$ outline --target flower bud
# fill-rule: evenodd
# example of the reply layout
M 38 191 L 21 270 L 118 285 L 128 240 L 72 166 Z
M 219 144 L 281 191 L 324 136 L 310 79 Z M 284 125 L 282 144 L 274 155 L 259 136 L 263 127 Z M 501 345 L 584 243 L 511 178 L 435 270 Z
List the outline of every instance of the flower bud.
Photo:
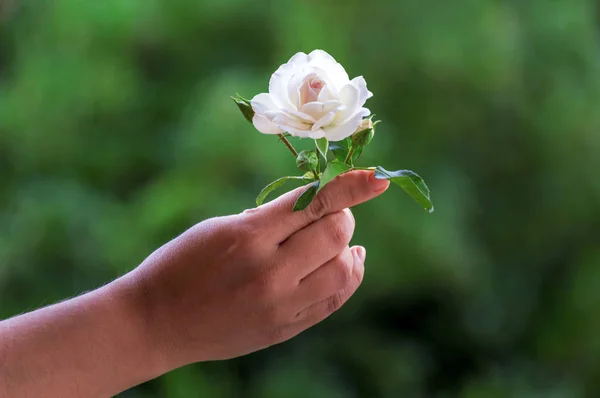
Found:
M 242 113 L 246 120 L 250 122 L 251 123 L 253 123 L 254 114 L 255 114 L 250 101 L 238 95 L 235 97 L 231 97 L 231 98 L 236 104 Z
M 370 143 L 374 136 L 375 131 L 374 124 L 371 119 L 364 119 L 359 126 L 354 134 L 352 135 L 351 139 L 354 145 L 359 146 L 366 146 Z
M 297 167 L 301 170 L 305 171 L 309 171 L 317 169 L 319 162 L 318 157 L 315 151 L 311 150 L 305 150 L 299 153 L 296 161 Z

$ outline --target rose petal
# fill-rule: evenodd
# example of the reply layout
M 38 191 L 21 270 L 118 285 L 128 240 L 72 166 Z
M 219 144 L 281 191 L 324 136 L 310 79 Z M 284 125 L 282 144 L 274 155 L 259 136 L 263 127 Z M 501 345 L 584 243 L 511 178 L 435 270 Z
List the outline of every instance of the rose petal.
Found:
M 288 63 L 293 64 L 300 66 L 304 66 L 308 64 L 309 60 L 309 56 L 303 52 L 299 52 L 292 56 L 288 62 Z
M 302 108 L 302 112 L 309 115 L 315 119 L 316 120 L 320 118 L 325 113 L 324 110 L 324 103 L 318 102 L 312 102 L 305 104 Z
M 325 126 L 327 126 L 333 122 L 336 116 L 336 112 L 334 111 L 326 114 L 321 118 L 312 126 L 311 130 L 315 131 Z
M 347 120 L 330 128 L 325 128 L 325 135 L 329 141 L 339 141 L 353 134 L 361 123 L 365 113 L 369 114 L 371 112 L 367 109 L 363 107 L 360 111 Z
M 317 119 L 310 115 L 300 111 L 287 111 L 285 112 L 297 118 L 306 123 L 312 124 L 316 122 Z
M 332 84 L 328 74 L 325 70 L 315 67 L 311 67 L 307 66 L 303 67 L 297 66 L 297 68 L 289 78 L 286 89 L 289 101 L 294 107 L 296 109 L 300 110 L 303 105 L 308 102 L 317 102 L 317 98 L 322 98 L 323 102 L 338 98 L 338 92 Z M 307 80 L 315 79 L 317 78 L 325 83 L 325 84 L 315 99 L 311 99 L 305 102 L 302 100 L 308 96 L 303 94 L 302 87 L 304 86 Z
M 367 88 L 367 84 L 364 78 L 365 77 L 360 76 L 355 78 L 349 83 L 351 84 L 357 89 L 359 93 L 359 97 L 358 101 L 360 106 L 364 105 L 367 100 L 373 96 L 373 93 L 368 90 Z
M 315 130 L 316 131 L 308 130 L 309 131 L 295 129 L 288 126 L 279 126 L 279 127 L 293 136 L 301 138 L 308 138 L 317 139 L 325 137 L 325 132 L 323 129 Z
M 345 85 L 340 92 L 340 100 L 344 107 L 338 112 L 337 116 L 337 120 L 341 122 L 349 118 L 357 112 L 361 105 L 359 102 L 359 93 L 358 89 L 351 84 Z
M 321 118 L 326 114 L 335 110 L 341 106 L 341 101 L 327 101 L 326 103 L 316 102 L 312 102 L 305 104 L 302 108 L 303 114 L 309 115 L 314 119 L 313 124 L 317 120 Z
M 272 99 L 270 93 L 263 93 L 255 96 L 251 101 L 251 105 L 255 113 L 261 114 L 261 115 L 270 110 L 276 110 L 277 108 Z
M 295 129 L 302 130 L 310 130 L 313 124 L 314 123 L 308 123 L 298 118 L 283 111 L 269 111 L 265 113 L 266 117 L 274 123 L 278 125 L 289 126 Z
M 294 117 L 303 123 L 311 124 L 315 123 L 317 119 L 303 112 L 291 110 L 282 110 L 277 109 L 273 110 L 265 111 L 265 115 L 270 119 L 274 117 L 276 112 L 283 112 L 291 116 L 292 117 Z M 270 112 L 268 116 L 267 112 Z
M 269 93 L 275 105 L 279 108 L 291 110 L 297 109 L 290 99 L 289 97 L 288 86 L 290 81 L 295 73 L 299 71 L 301 67 L 293 63 L 286 63 L 288 64 L 281 65 L 271 77 L 269 83 Z
M 322 97 L 329 97 L 324 99 L 324 101 L 318 100 L 320 102 L 325 102 L 328 100 L 335 100 L 339 99 L 339 90 L 332 81 L 331 77 L 329 72 L 324 69 L 320 68 L 316 66 L 312 66 L 311 70 L 318 75 L 320 79 L 326 83 L 323 89 L 327 91 Z M 324 91 L 322 89 L 321 93 Z
M 308 65 L 322 69 L 326 72 L 336 89 L 335 91 L 339 91 L 344 86 L 350 82 L 349 76 L 341 64 L 336 61 L 331 55 L 322 50 L 313 50 L 308 56 Z
M 300 86 L 296 84 L 295 83 L 292 78 L 288 84 L 288 97 L 295 109 L 300 109 L 300 96 L 301 98 L 300 90 Z
M 342 104 L 340 101 L 336 100 L 330 100 L 332 101 L 328 101 L 324 104 L 323 111 L 325 113 L 327 113 L 338 109 Z
M 326 102 L 332 100 L 334 100 L 337 95 L 334 98 L 334 94 L 332 92 L 331 88 L 333 87 L 332 84 L 328 84 L 323 87 L 318 97 L 318 102 Z
M 264 116 L 256 113 L 253 118 L 253 124 L 256 129 L 260 132 L 264 134 L 280 134 L 283 132 L 275 124 L 270 121 Z
M 287 94 L 290 101 L 293 104 L 295 109 L 299 110 L 301 107 L 300 101 L 301 97 L 301 93 L 300 90 L 305 79 L 312 74 L 312 75 L 317 76 L 313 69 L 306 66 L 302 67 L 297 65 L 297 69 L 290 78 L 287 84 Z

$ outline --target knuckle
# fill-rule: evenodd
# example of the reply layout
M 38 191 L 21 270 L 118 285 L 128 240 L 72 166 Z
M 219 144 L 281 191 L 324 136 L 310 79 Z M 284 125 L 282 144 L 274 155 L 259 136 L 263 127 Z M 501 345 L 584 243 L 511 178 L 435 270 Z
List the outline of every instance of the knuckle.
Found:
M 259 214 L 260 212 L 259 208 L 251 208 L 243 211 L 240 215 L 244 217 L 245 218 L 252 218 Z
M 257 223 L 252 219 L 248 218 L 249 219 L 242 219 L 237 225 L 236 229 L 241 238 L 248 240 L 254 240 L 258 235 L 259 231 L 259 227 Z
M 352 279 L 353 275 L 353 261 L 345 257 L 340 257 L 336 263 L 335 272 L 336 270 L 336 279 L 338 283 L 338 286 L 343 287 L 350 283 Z
M 327 308 L 328 313 L 332 313 L 340 309 L 344 302 L 344 301 L 340 293 L 337 293 L 328 299 Z
M 259 209 L 249 209 L 234 217 L 234 219 L 239 226 L 239 230 L 245 231 L 247 234 L 255 236 L 263 226 L 261 222 L 261 215 Z
M 226 232 L 230 233 L 233 239 L 233 244 L 236 248 L 240 248 L 246 253 L 252 254 L 257 252 L 261 247 L 261 240 L 258 238 L 262 235 L 259 224 L 250 219 L 239 218 L 234 222 L 225 227 Z
M 314 219 L 319 219 L 326 215 L 328 210 L 330 207 L 329 195 L 322 193 L 316 197 L 309 207 L 311 214 Z
M 272 327 L 267 334 L 267 345 L 271 345 L 276 344 L 282 342 L 286 340 L 286 337 L 284 332 L 284 328 L 279 326 L 277 327 Z
M 330 227 L 330 233 L 331 239 L 335 246 L 342 246 L 346 245 L 349 240 L 347 229 L 342 226 L 338 224 L 336 224 Z
M 345 246 L 349 243 L 353 233 L 353 225 L 347 214 L 343 212 L 339 212 L 331 216 L 329 220 L 328 229 L 328 233 L 331 239 L 336 246 Z

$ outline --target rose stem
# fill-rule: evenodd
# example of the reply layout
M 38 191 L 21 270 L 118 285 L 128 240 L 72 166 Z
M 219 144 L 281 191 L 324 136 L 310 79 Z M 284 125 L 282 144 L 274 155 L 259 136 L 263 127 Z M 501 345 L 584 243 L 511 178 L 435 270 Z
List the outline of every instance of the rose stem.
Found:
M 297 152 L 291 144 L 286 138 L 283 134 L 278 134 L 279 137 L 288 148 L 291 152 L 293 154 L 294 158 L 297 158 L 298 154 Z
M 352 163 L 348 163 L 352 161 L 352 156 L 353 156 L 355 152 L 355 148 L 353 147 L 352 146 L 348 153 L 346 158 L 345 161 L 346 164 L 350 164 Z

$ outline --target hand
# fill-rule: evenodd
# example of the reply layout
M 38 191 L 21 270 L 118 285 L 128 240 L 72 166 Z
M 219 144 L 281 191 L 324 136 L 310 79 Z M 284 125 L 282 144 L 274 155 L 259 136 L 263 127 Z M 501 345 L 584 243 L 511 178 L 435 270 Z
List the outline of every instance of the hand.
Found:
M 136 303 L 143 317 L 149 339 L 156 348 L 165 371 L 193 362 L 224 359 L 243 355 L 285 341 L 324 319 L 342 306 L 357 289 L 363 278 L 366 250 L 360 246 L 348 247 L 354 230 L 354 218 L 348 208 L 377 196 L 387 189 L 389 182 L 375 179 L 372 172 L 356 171 L 341 176 L 326 186 L 306 211 L 292 213 L 293 203 L 306 187 L 299 188 L 265 205 L 236 215 L 212 219 L 200 223 L 159 249 L 128 276 L 136 296 Z
M 375 197 L 386 190 L 389 182 L 375 179 L 372 173 L 362 171 L 345 174 L 327 185 L 304 212 L 292 213 L 292 205 L 304 188 L 291 192 L 268 204 L 238 215 L 213 219 L 200 223 L 158 250 L 132 272 L 100 288 L 75 298 L 0 322 L 0 396 L 20 397 L 111 396 L 188 363 L 236 357 L 284 341 L 322 320 L 340 307 L 354 292 L 362 281 L 365 255 L 364 247 L 348 247 L 354 228 L 354 219 L 347 208 Z

